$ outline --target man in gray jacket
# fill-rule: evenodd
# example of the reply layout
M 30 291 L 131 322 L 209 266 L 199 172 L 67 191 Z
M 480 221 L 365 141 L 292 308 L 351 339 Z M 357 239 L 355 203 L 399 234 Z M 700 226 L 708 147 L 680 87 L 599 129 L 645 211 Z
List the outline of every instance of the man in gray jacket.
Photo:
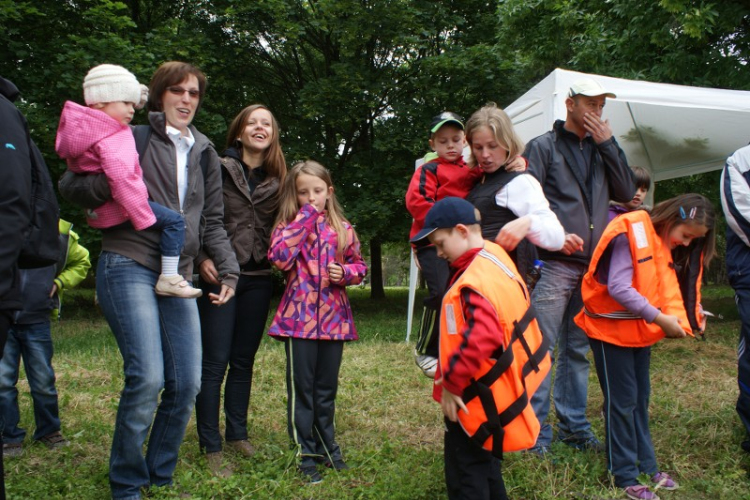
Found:
M 586 357 L 589 347 L 587 336 L 572 320 L 582 307 L 580 284 L 592 254 L 608 221 L 608 208 L 610 199 L 620 202 L 631 201 L 635 192 L 635 181 L 624 154 L 614 138 L 608 121 L 601 118 L 607 97 L 615 98 L 594 80 L 587 78 L 576 81 L 571 87 L 566 102 L 567 115 L 565 121 L 557 120 L 550 131 L 530 141 L 524 154 L 529 164 L 528 171 L 538 179 L 553 211 L 566 230 L 565 246 L 558 253 L 539 249 L 540 258 L 546 262 L 532 297 L 541 331 L 549 338 L 551 354 L 554 360 L 554 348 L 559 345 L 554 389 L 555 408 L 558 419 L 558 439 L 575 448 L 602 451 L 603 447 L 593 434 L 586 415 L 589 363 Z M 532 404 L 542 428 L 533 451 L 541 455 L 548 451 L 552 440 L 552 427 L 546 422 L 550 404 L 551 372 L 533 396 Z

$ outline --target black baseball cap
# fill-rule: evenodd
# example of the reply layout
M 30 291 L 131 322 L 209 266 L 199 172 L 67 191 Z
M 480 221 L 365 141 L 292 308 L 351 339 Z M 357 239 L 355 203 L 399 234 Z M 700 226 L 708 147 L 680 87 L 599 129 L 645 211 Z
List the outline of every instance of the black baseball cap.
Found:
M 447 197 L 434 204 L 427 214 L 424 225 L 421 231 L 414 236 L 409 242 L 416 243 L 425 238 L 438 229 L 452 228 L 459 224 L 469 225 L 480 224 L 480 220 L 477 219 L 475 212 L 475 207 L 469 202 L 464 199 L 456 197 Z

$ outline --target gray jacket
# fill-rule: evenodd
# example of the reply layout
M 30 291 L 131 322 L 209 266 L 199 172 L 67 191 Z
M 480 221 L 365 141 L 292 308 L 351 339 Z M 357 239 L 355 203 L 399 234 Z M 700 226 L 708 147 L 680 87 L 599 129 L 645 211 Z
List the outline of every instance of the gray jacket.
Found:
M 635 180 L 624 153 L 613 137 L 601 144 L 596 144 L 589 135 L 582 142 L 577 135 L 564 129 L 564 121 L 557 120 L 550 131 L 532 140 L 527 144 L 524 156 L 529 162 L 528 171 L 538 179 L 552 210 L 557 216 L 567 233 L 573 233 L 584 239 L 584 249 L 568 256 L 560 252 L 550 252 L 539 248 L 540 259 L 567 260 L 587 264 L 608 222 L 609 201 L 628 202 L 635 194 Z M 577 158 L 589 157 L 589 176 L 584 175 L 584 170 Z

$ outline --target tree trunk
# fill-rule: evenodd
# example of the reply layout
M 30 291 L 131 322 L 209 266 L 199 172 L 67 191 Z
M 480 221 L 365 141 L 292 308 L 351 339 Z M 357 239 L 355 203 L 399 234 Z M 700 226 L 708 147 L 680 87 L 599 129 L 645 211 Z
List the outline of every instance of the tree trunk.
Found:
M 382 252 L 381 241 L 376 238 L 370 239 L 370 254 L 371 262 L 370 266 L 371 292 L 371 299 L 381 299 L 385 298 L 383 279 L 382 258 Z

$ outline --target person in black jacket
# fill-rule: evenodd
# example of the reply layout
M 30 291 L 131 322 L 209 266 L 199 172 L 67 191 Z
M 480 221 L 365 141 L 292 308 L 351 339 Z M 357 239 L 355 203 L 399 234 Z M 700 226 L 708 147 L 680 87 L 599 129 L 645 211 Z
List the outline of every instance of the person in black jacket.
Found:
M 4 348 L 13 311 L 21 309 L 18 261 L 23 242 L 19 235 L 25 233 L 31 218 L 31 210 L 32 170 L 31 159 L 33 144 L 29 139 L 27 121 L 13 103 L 20 93 L 13 83 L 0 76 L 0 239 L 3 243 L 0 247 L 0 357 Z M 4 472 L 0 454 L 0 499 L 5 499 Z
M 635 180 L 624 155 L 614 137 L 608 121 L 601 118 L 607 97 L 615 98 L 594 80 L 587 78 L 573 82 L 566 100 L 566 121 L 556 120 L 552 130 L 530 141 L 524 153 L 529 163 L 529 172 L 539 180 L 546 197 L 566 232 L 565 244 L 560 252 L 552 252 L 539 248 L 539 255 L 545 265 L 532 297 L 540 327 L 550 341 L 551 355 L 558 344 L 558 354 L 554 392 L 555 409 L 558 419 L 558 439 L 575 448 L 602 451 L 603 447 L 593 434 L 585 413 L 586 407 L 589 363 L 585 356 L 590 346 L 585 333 L 573 323 L 573 318 L 582 308 L 580 284 L 593 251 L 608 222 L 608 201 L 626 202 L 632 200 L 635 190 Z M 542 428 L 534 450 L 541 455 L 547 452 L 552 440 L 552 427 L 546 422 L 550 403 L 551 371 L 531 400 Z

